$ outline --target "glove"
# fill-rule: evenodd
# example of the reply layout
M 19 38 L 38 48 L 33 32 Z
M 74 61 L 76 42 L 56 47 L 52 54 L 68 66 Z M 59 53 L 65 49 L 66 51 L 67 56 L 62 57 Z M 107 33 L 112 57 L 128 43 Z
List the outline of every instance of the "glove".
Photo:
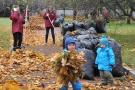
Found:
M 49 15 L 47 12 L 46 16 L 48 17 Z
M 113 65 L 110 65 L 110 68 L 113 68 Z
M 17 8 L 14 8 L 14 11 L 18 11 Z
M 53 25 L 54 20 L 52 20 L 51 22 Z
M 98 68 L 98 66 L 99 65 L 95 64 L 95 67 Z

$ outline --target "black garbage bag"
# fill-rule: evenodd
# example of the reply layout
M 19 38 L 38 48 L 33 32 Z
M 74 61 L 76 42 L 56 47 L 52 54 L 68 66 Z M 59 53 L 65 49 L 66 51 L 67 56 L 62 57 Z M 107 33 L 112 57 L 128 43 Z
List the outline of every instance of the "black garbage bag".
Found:
M 90 34 L 86 34 L 84 35 L 79 35 L 77 36 L 77 40 L 81 41 L 82 40 L 86 38 L 87 39 L 91 38 L 90 37 Z
M 87 30 L 92 27 L 95 29 L 95 25 L 94 20 L 89 20 L 91 21 L 86 21 L 84 24 L 84 29 Z
M 74 24 L 75 26 L 75 30 L 79 30 L 81 27 L 81 29 L 85 29 L 84 26 L 84 22 L 80 21 L 79 22 L 75 22 Z
M 98 34 L 99 33 L 106 33 L 104 21 L 102 20 L 97 20 L 96 23 L 96 27 L 95 28 Z
M 61 32 L 63 36 L 65 35 L 68 30 L 68 22 L 65 22 L 62 26 L 62 32 Z
M 113 39 L 111 38 L 109 38 L 109 44 L 112 48 L 114 52 L 115 56 L 115 61 L 116 59 L 115 63 L 116 63 L 112 71 L 113 76 L 118 77 L 119 77 L 123 76 L 125 71 L 124 70 L 122 64 L 121 51 L 121 45 Z
M 93 49 L 93 44 L 92 44 L 90 39 L 82 39 L 80 42 L 80 47 L 78 48 L 83 48 L 91 50 Z
M 64 18 L 65 17 L 61 16 L 59 18 L 61 25 L 64 21 Z
M 84 23 L 84 29 L 87 30 L 90 28 L 90 22 L 88 21 Z
M 89 34 L 97 34 L 97 32 L 94 27 L 91 27 L 87 30 L 91 33 Z
M 69 31 L 71 32 L 75 30 L 75 27 L 72 22 L 65 22 L 62 26 L 62 35 L 64 36 L 68 30 Z
M 86 49 L 82 48 L 84 49 L 78 48 L 78 52 L 83 51 L 85 54 L 84 59 L 87 61 L 86 64 L 83 65 L 82 68 L 85 74 L 83 79 L 92 80 L 94 80 L 94 67 L 95 57 L 95 53 L 91 50 Z
M 87 32 L 83 30 L 84 31 L 76 30 L 76 34 L 74 35 L 85 35 L 89 33 Z
M 55 21 L 55 27 L 60 27 L 60 21 L 58 17 Z

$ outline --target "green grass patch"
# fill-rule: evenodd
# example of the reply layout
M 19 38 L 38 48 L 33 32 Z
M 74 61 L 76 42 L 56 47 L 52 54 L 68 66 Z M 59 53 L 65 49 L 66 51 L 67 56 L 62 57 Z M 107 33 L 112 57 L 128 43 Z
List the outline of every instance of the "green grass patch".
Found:
M 111 22 L 107 24 L 107 29 L 108 27 L 107 33 L 99 34 L 100 35 L 105 35 L 109 36 L 117 41 L 121 46 L 121 50 L 122 62 L 125 63 L 131 64 L 135 66 L 135 59 L 134 55 L 135 57 L 135 52 L 130 51 L 134 48 L 135 48 L 135 22 L 133 21 L 132 20 L 131 24 L 126 24 L 126 21 L 119 21 L 121 22 L 117 21 L 112 21 L 114 22 Z
M 11 37 L 12 39 L 11 26 L 11 20 L 8 18 L 0 18 L 0 47 L 7 49 L 9 49 L 11 45 L 10 43 Z

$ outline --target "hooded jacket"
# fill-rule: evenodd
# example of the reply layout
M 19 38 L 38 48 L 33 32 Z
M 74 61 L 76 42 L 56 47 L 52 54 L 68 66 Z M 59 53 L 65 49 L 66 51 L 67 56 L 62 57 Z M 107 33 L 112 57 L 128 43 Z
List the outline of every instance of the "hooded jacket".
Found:
M 18 32 L 23 33 L 23 24 L 25 24 L 24 18 L 20 15 L 19 15 L 18 11 L 13 11 L 10 16 L 10 18 L 12 21 L 12 33 L 14 33 Z
M 54 11 L 50 12 L 49 10 L 45 12 L 43 16 L 43 17 L 45 20 L 45 27 L 53 27 L 50 21 L 51 19 L 51 21 L 53 20 L 53 25 L 56 19 L 56 13 Z M 46 14 L 49 14 L 49 17 L 49 18 L 47 17 Z M 50 19 L 49 21 L 49 19 L 50 17 Z
M 112 68 L 109 66 L 114 66 L 115 62 L 115 56 L 111 47 L 109 45 L 103 48 L 98 48 L 96 52 L 97 52 L 97 56 L 95 61 L 95 65 L 96 63 L 98 65 L 98 69 L 101 70 L 112 71 Z
M 75 45 L 75 40 L 73 38 L 69 37 L 70 38 L 66 38 L 65 43 L 65 48 L 62 52 L 62 53 L 67 52 L 68 48 L 68 44 L 70 43 L 74 43 Z

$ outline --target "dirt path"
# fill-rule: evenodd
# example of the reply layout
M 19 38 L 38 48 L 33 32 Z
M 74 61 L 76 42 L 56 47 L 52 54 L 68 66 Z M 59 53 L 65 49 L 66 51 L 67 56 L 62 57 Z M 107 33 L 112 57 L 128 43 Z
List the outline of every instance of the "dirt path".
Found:
M 41 52 L 45 54 L 46 55 L 50 55 L 57 52 L 61 52 L 62 51 L 62 47 L 58 45 L 56 45 L 58 42 L 61 42 L 57 40 L 56 43 L 56 44 L 52 44 L 52 38 L 50 34 L 51 34 L 51 30 L 50 30 L 48 39 L 48 43 L 44 45 L 34 46 L 29 46 L 29 45 L 25 47 L 28 48 L 29 48 L 38 52 Z M 55 37 L 56 39 L 60 37 L 62 37 L 61 32 L 61 27 L 56 27 L 54 28 L 55 32 L 54 30 L 55 34 Z M 35 32 L 41 35 L 45 35 L 46 31 L 44 30 L 35 30 Z M 44 24 L 39 25 L 43 27 L 44 27 Z M 41 38 L 44 39 L 45 41 L 45 38 Z

